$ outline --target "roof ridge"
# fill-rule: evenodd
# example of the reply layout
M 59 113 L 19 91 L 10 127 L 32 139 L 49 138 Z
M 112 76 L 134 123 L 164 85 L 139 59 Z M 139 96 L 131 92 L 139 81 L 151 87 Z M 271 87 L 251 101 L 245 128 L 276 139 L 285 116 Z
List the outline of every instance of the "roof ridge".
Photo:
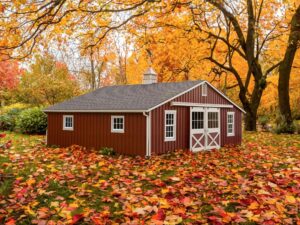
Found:
M 202 82 L 207 80 L 185 80 L 183 81 L 177 81 L 167 82 L 169 81 L 165 82 L 160 82 L 148 84 L 141 84 L 143 83 L 135 84 L 119 84 L 111 85 L 100 87 L 94 90 L 94 91 L 102 88 L 114 87 L 118 87 L 135 86 L 146 86 L 162 84 L 172 84 L 181 83 L 196 82 L 194 83 L 198 82 Z M 93 92 L 92 90 L 91 92 Z

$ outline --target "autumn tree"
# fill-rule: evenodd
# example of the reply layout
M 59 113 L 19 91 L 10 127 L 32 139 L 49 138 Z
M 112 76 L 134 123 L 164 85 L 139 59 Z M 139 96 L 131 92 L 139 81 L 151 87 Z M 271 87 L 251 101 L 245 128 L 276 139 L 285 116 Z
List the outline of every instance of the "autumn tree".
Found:
M 288 41 L 288 43 L 283 60 L 282 61 L 279 68 L 279 73 L 278 92 L 279 106 L 282 117 L 285 124 L 285 129 L 282 131 L 285 132 L 292 133 L 294 129 L 293 128 L 293 121 L 291 109 L 290 104 L 290 95 L 289 90 L 290 92 L 289 86 L 290 80 L 290 76 L 296 52 L 300 45 L 300 4 L 295 12 L 294 16 L 292 17 L 291 24 L 291 29 Z
M 134 0 L 127 1 L 121 0 L 115 0 L 107 2 L 87 0 L 89 1 L 50 0 L 36 2 L 26 1 L 22 3 L 13 1 L 1 2 L 1 8 L 5 16 L 0 21 L 0 33 L 3 38 L 0 43 L 0 51 L 11 57 L 25 57 L 33 51 L 38 42 L 47 45 L 42 40 L 52 38 L 61 43 L 71 35 L 76 36 L 80 41 L 82 48 L 86 50 L 98 48 L 111 32 L 132 24 L 144 27 L 150 27 L 159 30 L 163 27 L 178 27 L 177 21 L 171 19 L 185 17 L 179 27 L 187 33 L 205 35 L 199 38 L 204 45 L 209 45 L 209 52 L 203 59 L 212 64 L 211 70 L 221 78 L 224 74 L 233 78 L 234 83 L 229 86 L 238 87 L 240 101 L 247 113 L 245 117 L 245 130 L 256 130 L 256 122 L 257 112 L 266 84 L 266 79 L 279 65 L 281 60 L 275 61 L 270 60 L 271 56 L 264 54 L 270 44 L 287 31 L 286 27 L 281 25 L 289 23 L 285 19 L 286 11 L 286 4 L 273 0 L 257 0 L 229 1 L 204 0 L 194 1 L 184 0 L 178 1 L 170 0 L 166 1 Z M 190 79 L 190 72 L 200 60 L 188 59 L 188 53 L 183 56 L 182 65 L 175 67 L 171 65 L 175 59 L 179 61 L 179 57 L 167 58 L 171 63 L 164 68 L 173 68 L 172 74 L 178 73 L 186 79 Z M 134 31 L 134 27 L 128 30 L 133 35 L 139 33 Z
M 19 97 L 24 103 L 28 103 L 34 105 L 51 105 L 62 101 L 70 98 L 81 93 L 77 82 L 74 77 L 70 74 L 67 67 L 63 64 L 54 60 L 52 56 L 47 55 L 46 57 L 36 56 L 34 61 L 27 72 L 23 75 L 18 88 Z
M 8 60 L 4 60 L 6 61 L 0 61 L 0 97 L 1 101 L 0 102 L 0 106 L 3 106 L 6 100 L 11 97 L 10 94 L 12 90 L 16 89 L 17 86 L 19 82 L 19 80 L 22 74 L 22 70 L 19 67 L 19 63 L 16 61 Z

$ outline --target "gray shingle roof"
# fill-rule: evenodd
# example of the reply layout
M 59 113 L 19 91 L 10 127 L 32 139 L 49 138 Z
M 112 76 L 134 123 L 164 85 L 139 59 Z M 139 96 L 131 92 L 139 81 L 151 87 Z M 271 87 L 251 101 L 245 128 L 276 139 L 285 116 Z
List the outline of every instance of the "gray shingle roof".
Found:
M 108 111 L 124 111 L 128 110 L 145 111 L 150 109 L 195 86 L 203 82 L 204 81 L 199 80 L 197 81 L 175 82 L 163 83 L 147 84 L 131 85 L 111 86 L 100 88 L 94 91 L 71 99 L 61 103 L 56 104 L 45 109 L 44 112 L 59 111 L 95 111 L 99 110 Z

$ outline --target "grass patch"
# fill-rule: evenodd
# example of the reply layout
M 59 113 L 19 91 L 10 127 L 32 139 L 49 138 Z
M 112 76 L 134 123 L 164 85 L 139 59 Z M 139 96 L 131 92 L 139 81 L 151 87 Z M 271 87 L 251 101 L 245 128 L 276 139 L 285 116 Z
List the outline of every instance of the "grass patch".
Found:
M 5 179 L 4 181 L 0 182 L 0 195 L 4 196 L 5 197 L 6 197 L 11 193 L 13 185 L 14 179 Z

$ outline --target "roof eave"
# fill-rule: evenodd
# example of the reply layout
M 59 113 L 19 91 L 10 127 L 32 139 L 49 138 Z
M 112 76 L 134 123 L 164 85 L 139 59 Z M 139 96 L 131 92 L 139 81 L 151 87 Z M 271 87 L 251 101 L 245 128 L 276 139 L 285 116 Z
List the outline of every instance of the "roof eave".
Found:
M 149 111 L 147 110 L 75 110 L 77 109 L 71 110 L 58 110 L 52 109 L 54 110 L 48 109 L 50 110 L 45 109 L 44 111 L 43 109 L 43 112 L 48 113 L 60 112 L 63 113 L 63 112 L 70 113 L 68 112 L 77 113 L 85 113 L 83 112 L 90 113 L 106 112 L 111 113 L 141 113 Z

